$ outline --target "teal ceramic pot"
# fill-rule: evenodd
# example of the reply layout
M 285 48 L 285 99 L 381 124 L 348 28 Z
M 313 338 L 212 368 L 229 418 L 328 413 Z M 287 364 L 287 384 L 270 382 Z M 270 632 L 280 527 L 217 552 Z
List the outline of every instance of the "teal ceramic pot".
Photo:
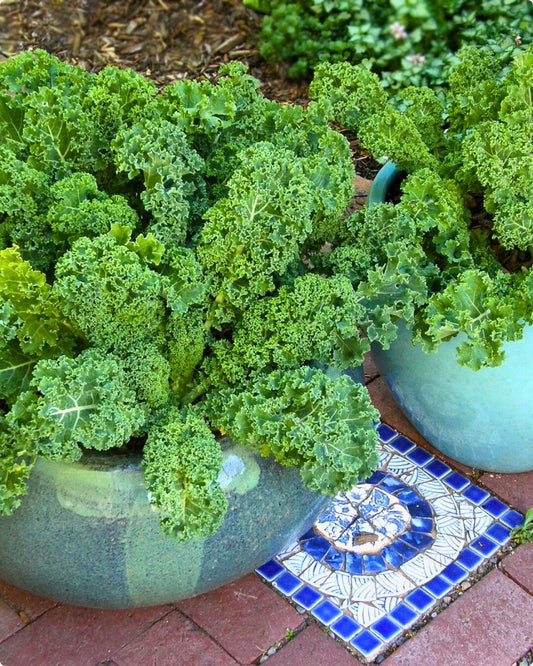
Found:
M 406 416 L 426 439 L 440 451 L 454 460 L 481 470 L 497 472 L 521 472 L 533 470 L 533 411 L 532 407 L 533 385 L 533 327 L 527 327 L 522 340 L 505 344 L 506 358 L 502 366 L 474 371 L 456 363 L 455 350 L 460 338 L 441 344 L 434 354 L 425 354 L 419 345 L 413 345 L 411 333 L 405 326 L 400 326 L 398 338 L 387 351 L 373 345 L 372 355 L 378 368 Z
M 435 353 L 425 354 L 419 345 L 413 344 L 410 330 L 401 324 L 398 338 L 386 352 L 374 344 L 372 354 L 377 366 L 406 416 L 426 439 L 440 451 L 455 460 L 481 470 L 497 472 L 521 472 L 533 470 L 533 326 L 525 327 L 523 340 L 508 343 L 504 346 L 505 360 L 502 366 L 475 371 L 457 364 L 455 351 L 462 338 L 458 337 L 440 345 Z M 369 205 L 384 200 L 387 191 L 400 174 L 390 162 L 379 174 L 369 196 Z
M 52 462 L 39 459 L 30 475 L 28 494 L 11 516 L 0 517 L 0 578 L 26 590 L 50 599 L 89 607 L 120 608 L 155 605 L 177 601 L 215 588 L 254 570 L 306 531 L 329 502 L 328 498 L 311 493 L 303 486 L 298 470 L 283 467 L 270 458 L 262 458 L 224 437 L 224 465 L 219 481 L 225 489 L 229 502 L 229 509 L 223 524 L 213 536 L 181 543 L 161 536 L 157 515 L 149 503 L 138 455 L 87 455 L 78 463 Z

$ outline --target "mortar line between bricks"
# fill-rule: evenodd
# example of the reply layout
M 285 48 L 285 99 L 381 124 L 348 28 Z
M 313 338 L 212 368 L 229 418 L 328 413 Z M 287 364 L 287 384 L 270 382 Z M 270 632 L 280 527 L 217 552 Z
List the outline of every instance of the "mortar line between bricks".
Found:
M 505 558 L 512 555 L 520 546 L 520 544 L 510 552 L 500 559 L 497 565 L 498 570 L 504 575 L 511 580 L 530 596 L 533 597 L 533 593 L 530 589 L 526 587 L 509 572 L 502 568 L 502 563 Z
M 245 664 L 237 660 L 215 637 L 195 621 L 191 616 L 181 609 L 175 607 L 176 611 L 186 618 L 205 635 L 214 643 L 237 664 L 240 666 L 252 666 L 253 662 L 250 664 Z
M 142 636 L 152 629 L 158 623 L 166 618 L 174 612 L 181 613 L 178 609 L 171 605 L 170 610 L 152 622 L 144 629 L 123 644 L 111 653 L 106 659 L 95 662 L 95 666 L 99 666 L 102 664 L 106 664 L 107 661 L 113 661 L 113 658 L 117 653 L 135 640 Z
M 57 602 L 50 607 L 37 614 L 35 617 L 31 618 L 22 610 L 18 610 L 14 604 L 4 597 L 0 597 L 0 598 L 17 616 L 25 624 L 5 638 L 0 640 L 0 645 L 8 641 L 16 635 L 23 631 L 28 627 L 38 621 L 51 610 L 58 608 L 61 604 Z M 21 615 L 22 612 L 27 619 L 27 622 Z M 1 662 L 0 666 L 2 666 Z
M 294 635 L 289 638 L 285 638 L 270 646 L 265 650 L 263 652 L 261 656 L 253 662 L 253 666 L 258 666 L 264 664 L 268 664 L 268 659 L 278 653 L 286 646 L 294 640 L 301 633 L 310 627 L 313 623 L 310 617 L 301 616 L 304 620 L 303 624 L 295 629 L 293 629 Z M 280 647 L 272 655 L 268 655 L 266 659 L 265 657 L 270 650 L 277 645 Z M 281 597 L 286 601 L 287 601 L 286 597 Z

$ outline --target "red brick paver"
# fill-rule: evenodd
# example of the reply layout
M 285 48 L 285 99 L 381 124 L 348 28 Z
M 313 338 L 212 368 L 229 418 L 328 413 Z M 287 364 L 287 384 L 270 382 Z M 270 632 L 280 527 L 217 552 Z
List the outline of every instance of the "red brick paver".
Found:
M 0 643 L 7 639 L 12 635 L 26 626 L 26 624 L 35 619 L 48 610 L 56 605 L 54 602 L 38 597 L 14 587 L 7 583 L 0 581 Z
M 533 543 L 529 543 L 521 546 L 503 559 L 501 565 L 502 570 L 517 583 L 533 596 Z M 531 620 L 533 625 L 533 616 Z
M 254 574 L 250 574 L 237 581 L 212 592 L 178 603 L 177 607 L 208 633 L 229 653 L 241 664 L 251 664 L 273 645 L 284 640 L 287 632 L 298 629 L 304 622 L 303 618 L 274 591 L 268 587 Z
M 10 605 L 0 599 L 0 642 L 4 641 L 25 626 L 25 622 Z
M 134 638 L 171 610 L 171 606 L 119 611 L 87 609 L 66 605 L 57 607 L 47 612 L 0 645 L 0 663 L 5 666 L 91 666 L 108 658 L 114 652 Z
M 509 666 L 523 656 L 533 646 L 533 597 L 500 571 L 494 570 L 477 583 L 462 597 L 458 599 L 388 658 L 383 662 L 384 666 L 420 666 L 424 664 L 442 664 L 448 666 Z
M 232 658 L 209 637 L 206 633 L 178 611 L 176 609 L 116 653 L 112 655 L 112 663 L 118 666 L 180 666 L 230 666 L 238 663 Z
M 24 621 L 33 620 L 57 604 L 55 602 L 39 597 L 15 587 L 3 581 L 0 581 L 0 599 L 4 599 L 19 615 Z

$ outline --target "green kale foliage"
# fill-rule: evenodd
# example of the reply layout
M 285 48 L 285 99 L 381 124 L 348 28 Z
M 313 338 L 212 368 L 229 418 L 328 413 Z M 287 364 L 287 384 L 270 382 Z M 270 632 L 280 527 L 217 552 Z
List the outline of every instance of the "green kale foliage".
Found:
M 462 332 L 465 337 L 457 346 L 458 362 L 474 369 L 503 363 L 503 343 L 521 338 L 524 325 L 533 323 L 533 132 L 533 46 L 528 47 L 508 67 L 500 68 L 485 50 L 468 47 L 459 52 L 460 59 L 451 72 L 443 101 L 433 90 L 408 87 L 397 93 L 403 104 L 393 106 L 381 88 L 377 76 L 362 67 L 344 63 L 320 65 L 310 88 L 330 117 L 350 129 L 380 162 L 392 161 L 404 176 L 396 202 L 374 204 L 347 220 L 350 237 L 332 247 L 331 253 L 318 257 L 323 271 L 350 278 L 365 314 L 359 320 L 369 337 L 387 346 L 396 336 L 396 323 L 401 320 L 414 328 L 414 336 L 428 352 Z
M 8 425 L 18 428 L 17 438 L 25 442 L 28 449 L 50 458 L 80 459 L 82 447 L 105 450 L 117 447 L 127 441 L 142 427 L 145 417 L 142 405 L 138 404 L 133 390 L 128 384 L 123 364 L 117 358 L 98 349 L 86 349 L 74 358 L 62 356 L 56 359 L 41 359 L 36 365 L 27 391 L 19 395 L 6 418 Z
M 456 52 L 462 44 L 488 47 L 497 61 L 504 62 L 524 44 L 530 45 L 533 34 L 533 10 L 528 0 L 483 0 L 479 2 L 472 0 L 376 0 L 369 2 L 362 0 L 244 0 L 245 6 L 266 14 L 262 23 L 260 39 L 262 56 L 268 60 L 288 62 L 290 77 L 303 78 L 322 62 L 345 62 L 359 64 L 381 75 L 385 87 L 394 91 L 407 85 L 438 87 L 446 84 L 451 65 L 456 61 Z
M 373 411 L 366 390 L 345 374 L 333 373 L 331 377 L 319 368 L 299 367 L 293 370 L 276 370 L 270 373 L 257 375 L 239 394 L 229 390 L 221 391 L 207 402 L 208 409 L 221 418 L 223 429 L 236 439 L 245 441 L 264 456 L 272 455 L 281 463 L 299 468 L 301 476 L 308 487 L 319 492 L 336 493 L 339 488 L 348 489 L 370 474 L 377 464 L 373 429 L 367 414 Z M 363 402 L 366 408 L 362 413 L 360 406 Z
M 163 420 L 151 429 L 144 450 L 144 473 L 147 486 L 157 507 L 160 523 L 166 534 L 184 539 L 210 535 L 222 523 L 227 507 L 227 499 L 217 480 L 222 464 L 222 455 L 220 446 L 201 414 L 196 414 L 193 408 L 181 411 L 175 408 L 168 411 Z
M 375 413 L 363 388 L 342 371 L 360 364 L 369 344 L 360 338 L 358 323 L 365 315 L 348 277 L 320 274 L 309 258 L 347 233 L 345 213 L 353 194 L 353 168 L 348 141 L 331 127 L 320 103 L 304 108 L 274 103 L 258 93 L 258 84 L 239 63 L 222 68 L 216 83 L 181 80 L 161 91 L 141 75 L 109 67 L 97 74 L 61 62 L 43 51 L 23 53 L 0 64 L 0 353 L 0 511 L 10 512 L 19 504 L 35 457 L 75 460 L 91 449 L 102 451 L 142 444 L 146 485 L 165 534 L 181 539 L 212 534 L 223 521 L 228 500 L 217 480 L 223 463 L 219 435 L 224 430 L 241 443 L 299 469 L 311 490 L 331 494 L 358 481 L 375 463 Z

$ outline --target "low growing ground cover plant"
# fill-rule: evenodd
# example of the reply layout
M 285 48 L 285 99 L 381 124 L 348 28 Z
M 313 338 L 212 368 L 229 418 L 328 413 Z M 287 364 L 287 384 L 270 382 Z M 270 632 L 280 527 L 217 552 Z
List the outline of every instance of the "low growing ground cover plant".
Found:
M 495 57 L 504 63 L 521 44 L 529 44 L 533 35 L 533 8 L 529 0 L 481 0 L 448 0 L 441 2 L 430 0 L 379 0 L 372 2 L 361 0 L 243 0 L 246 6 L 265 13 L 260 34 L 260 52 L 267 60 L 289 62 L 289 75 L 298 78 L 309 75 L 318 64 L 325 61 L 334 62 L 346 61 L 364 66 L 381 75 L 384 86 L 395 90 L 409 84 L 423 86 L 437 87 L 446 83 L 450 66 L 456 59 L 455 53 L 461 45 L 490 45 Z
M 364 312 L 347 277 L 317 274 L 308 258 L 343 234 L 343 214 L 352 197 L 354 172 L 347 140 L 329 125 L 317 104 L 305 109 L 271 102 L 258 93 L 258 83 L 236 62 L 222 69 L 217 83 L 182 80 L 159 91 L 146 77 L 110 66 L 95 74 L 62 62 L 42 51 L 20 53 L 0 66 L 0 508 L 8 514 L 19 505 L 35 458 L 78 460 L 86 450 L 113 451 L 142 446 L 145 481 L 165 533 L 181 539 L 212 534 L 224 519 L 228 501 L 217 479 L 222 466 L 220 432 L 283 464 L 297 467 L 309 489 L 330 495 L 365 478 L 376 464 L 374 412 L 365 389 L 342 371 L 360 364 L 369 344 L 359 336 L 358 322 Z
M 394 340 L 399 320 L 413 327 L 414 339 L 428 352 L 461 333 L 465 336 L 457 345 L 458 362 L 473 369 L 500 365 L 503 359 L 502 343 L 522 338 L 524 326 L 533 324 L 533 77 L 533 47 L 518 56 L 509 68 L 502 69 L 485 50 L 469 47 L 462 50 L 459 63 L 452 70 L 444 102 L 433 90 L 408 87 L 401 91 L 399 107 L 391 105 L 376 76 L 364 68 L 342 63 L 319 66 L 310 92 L 328 108 L 329 116 L 352 130 L 379 161 L 391 160 L 404 174 L 398 201 L 379 204 L 354 214 L 347 223 L 351 235 L 320 257 L 322 270 L 349 276 L 366 311 L 364 328 L 371 339 Z
M 533 507 L 526 512 L 523 525 L 512 529 L 510 534 L 511 538 L 515 539 L 518 543 L 522 544 L 529 543 L 533 543 Z

